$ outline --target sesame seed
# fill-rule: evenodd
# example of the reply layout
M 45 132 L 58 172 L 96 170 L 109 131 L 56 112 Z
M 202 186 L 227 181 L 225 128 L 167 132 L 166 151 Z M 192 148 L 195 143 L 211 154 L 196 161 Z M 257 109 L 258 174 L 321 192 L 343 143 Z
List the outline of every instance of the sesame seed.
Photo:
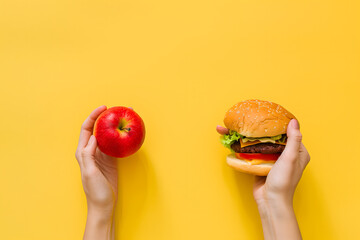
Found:
M 241 112 L 239 111 L 235 112 L 238 114 Z
M 266 132 L 269 130 L 265 129 L 265 133 Z
M 274 129 L 276 129 L 276 126 L 274 126 Z

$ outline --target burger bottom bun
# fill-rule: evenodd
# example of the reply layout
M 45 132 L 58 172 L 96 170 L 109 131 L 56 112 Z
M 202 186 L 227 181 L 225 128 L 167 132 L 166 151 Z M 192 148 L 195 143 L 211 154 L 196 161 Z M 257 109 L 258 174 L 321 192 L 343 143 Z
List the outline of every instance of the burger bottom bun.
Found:
M 274 164 L 275 163 L 265 163 L 254 165 L 252 165 L 247 161 L 236 158 L 235 154 L 231 154 L 227 156 L 227 164 L 238 171 L 254 175 L 261 176 L 267 176 L 269 172 Z

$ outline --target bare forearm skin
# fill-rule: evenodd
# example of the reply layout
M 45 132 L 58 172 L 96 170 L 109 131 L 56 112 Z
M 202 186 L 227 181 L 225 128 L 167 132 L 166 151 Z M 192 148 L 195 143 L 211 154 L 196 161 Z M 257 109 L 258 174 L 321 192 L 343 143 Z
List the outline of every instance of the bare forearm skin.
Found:
M 292 205 L 292 201 L 284 201 L 280 200 L 272 201 L 264 201 L 258 203 L 258 207 L 260 215 L 263 228 L 264 238 L 266 240 L 300 240 L 302 239 L 300 231 Z
M 114 222 L 114 215 L 112 211 L 109 215 L 109 213 L 105 213 L 94 209 L 88 209 L 88 214 L 86 224 L 85 231 L 83 239 L 86 240 L 114 240 L 115 238 L 114 229 L 115 231 Z

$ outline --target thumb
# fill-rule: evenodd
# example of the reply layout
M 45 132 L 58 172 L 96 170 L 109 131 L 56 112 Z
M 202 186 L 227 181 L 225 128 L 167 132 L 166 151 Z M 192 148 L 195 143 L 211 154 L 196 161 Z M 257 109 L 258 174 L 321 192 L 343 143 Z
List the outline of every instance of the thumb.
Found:
M 289 124 L 287 130 L 287 135 L 288 139 L 286 145 L 286 146 L 282 155 L 286 156 L 287 157 L 296 156 L 298 153 L 300 149 L 302 139 L 302 135 L 299 128 L 299 124 L 297 120 L 296 119 L 292 119 Z
M 95 163 L 95 155 L 96 151 L 97 143 L 96 139 L 94 135 L 91 135 L 91 136 L 86 147 L 84 148 L 82 154 L 83 152 L 83 161 L 84 167 L 88 166 Z

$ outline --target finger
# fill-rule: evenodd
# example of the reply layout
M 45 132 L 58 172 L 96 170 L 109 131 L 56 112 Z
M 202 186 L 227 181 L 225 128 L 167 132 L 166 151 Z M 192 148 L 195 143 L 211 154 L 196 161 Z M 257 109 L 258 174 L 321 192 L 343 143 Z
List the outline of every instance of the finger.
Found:
M 287 137 L 288 137 L 287 141 L 286 146 L 282 154 L 283 157 L 292 159 L 292 160 L 296 159 L 297 154 L 298 155 L 300 148 L 302 139 L 302 135 L 299 129 L 299 124 L 297 120 L 296 119 L 292 119 L 289 124 L 287 130 Z
M 91 135 L 91 136 L 87 145 L 83 150 L 82 153 L 82 157 L 83 167 L 85 168 L 89 168 L 90 166 L 95 164 L 95 155 L 96 151 L 97 143 L 96 139 L 94 135 Z
M 93 130 L 94 124 L 96 120 L 101 113 L 106 110 L 107 107 L 104 105 L 102 106 L 101 106 L 92 111 L 92 112 L 84 122 L 82 125 L 79 139 L 78 148 L 80 152 L 87 144 L 91 135 Z
M 229 134 L 229 129 L 226 128 L 219 125 L 216 127 L 216 131 L 220 134 L 222 135 Z

